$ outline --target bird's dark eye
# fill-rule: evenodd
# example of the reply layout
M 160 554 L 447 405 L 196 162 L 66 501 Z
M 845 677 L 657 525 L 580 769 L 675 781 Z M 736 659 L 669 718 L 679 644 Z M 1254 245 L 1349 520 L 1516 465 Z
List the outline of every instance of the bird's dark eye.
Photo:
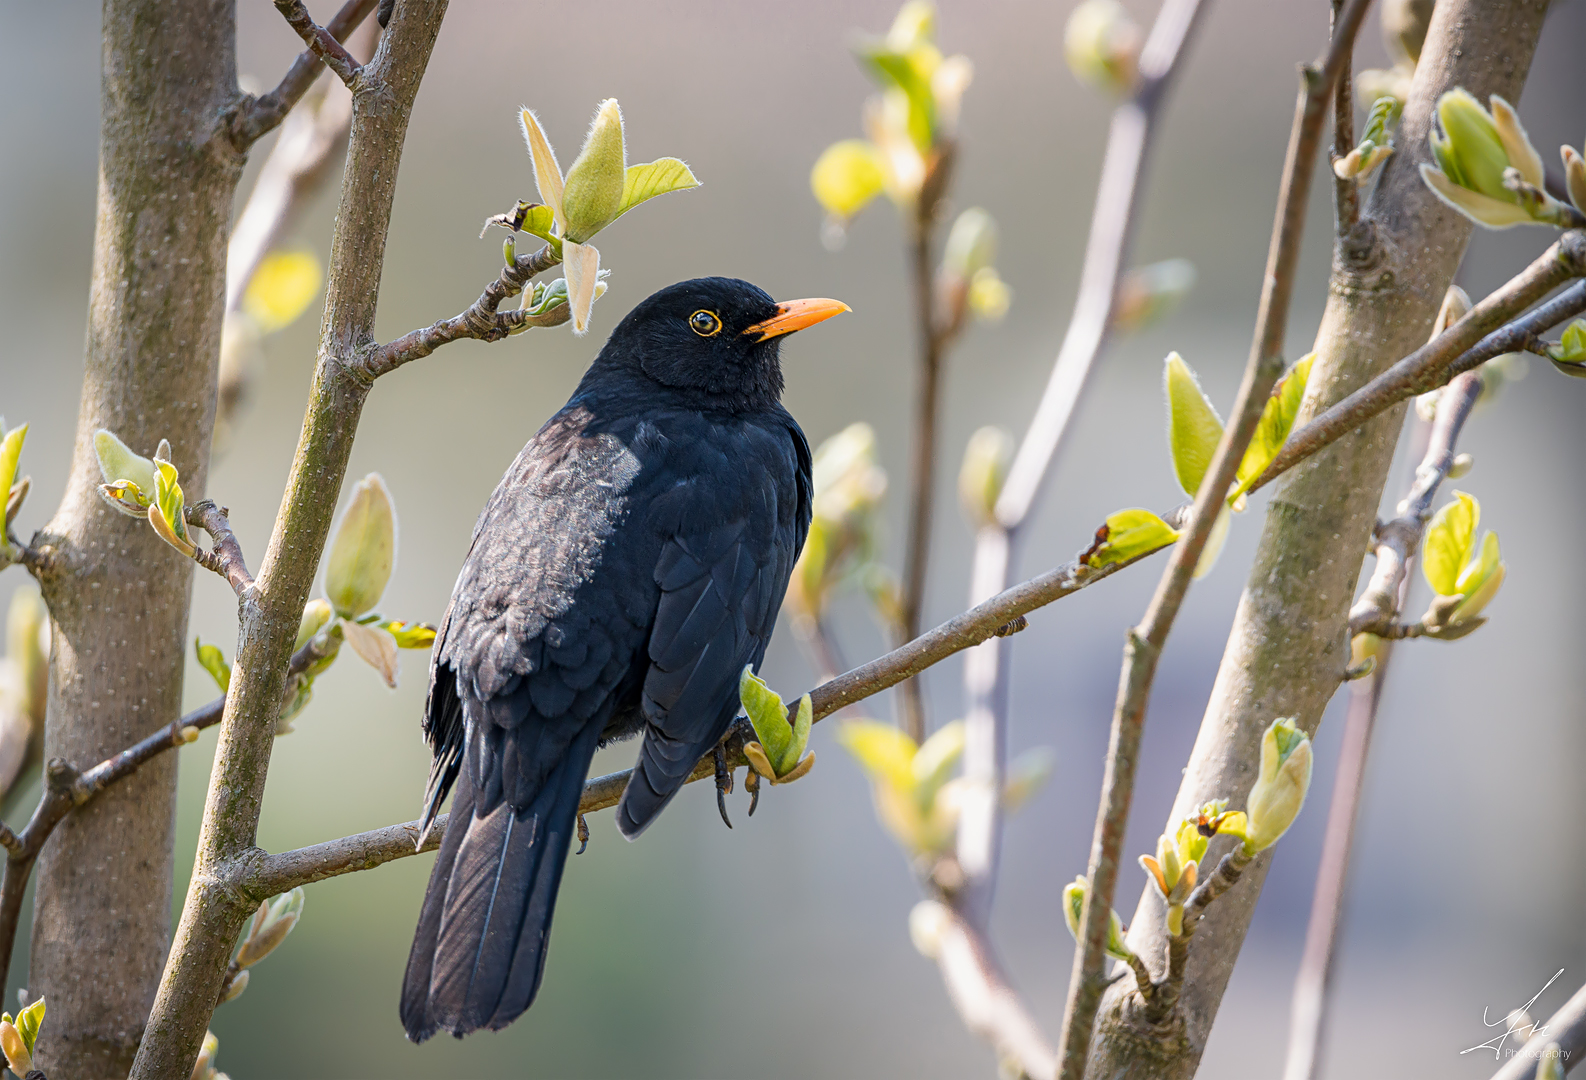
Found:
M 721 329 L 721 322 L 716 314 L 708 310 L 701 309 L 693 313 L 689 319 L 689 326 L 697 334 L 703 337 L 715 336 Z

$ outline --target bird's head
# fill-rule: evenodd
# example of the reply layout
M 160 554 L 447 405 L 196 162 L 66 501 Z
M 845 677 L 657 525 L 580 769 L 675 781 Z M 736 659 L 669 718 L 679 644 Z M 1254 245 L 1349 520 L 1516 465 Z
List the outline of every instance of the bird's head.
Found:
M 714 277 L 688 280 L 660 290 L 637 305 L 615 328 L 597 360 L 596 367 L 638 368 L 648 378 L 668 387 L 701 393 L 729 407 L 756 408 L 776 403 L 784 386 L 778 353 L 783 336 L 851 309 L 845 304 L 828 298 L 777 302 L 759 288 L 743 280 Z

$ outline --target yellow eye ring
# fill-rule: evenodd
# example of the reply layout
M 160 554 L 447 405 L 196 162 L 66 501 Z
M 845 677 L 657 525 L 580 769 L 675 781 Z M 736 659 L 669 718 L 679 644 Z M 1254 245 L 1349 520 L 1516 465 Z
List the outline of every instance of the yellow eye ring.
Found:
M 720 332 L 722 325 L 718 316 L 714 312 L 704 309 L 693 312 L 688 321 L 690 328 L 697 334 L 703 337 L 711 337 Z

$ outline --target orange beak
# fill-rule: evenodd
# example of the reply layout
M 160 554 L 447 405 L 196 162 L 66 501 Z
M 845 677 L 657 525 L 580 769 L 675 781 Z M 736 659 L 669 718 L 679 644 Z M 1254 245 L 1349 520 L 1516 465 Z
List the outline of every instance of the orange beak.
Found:
M 776 314 L 770 318 L 745 329 L 742 333 L 759 335 L 755 340 L 765 340 L 787 334 L 821 322 L 834 316 L 851 310 L 849 306 L 837 300 L 821 298 L 811 298 L 778 303 Z

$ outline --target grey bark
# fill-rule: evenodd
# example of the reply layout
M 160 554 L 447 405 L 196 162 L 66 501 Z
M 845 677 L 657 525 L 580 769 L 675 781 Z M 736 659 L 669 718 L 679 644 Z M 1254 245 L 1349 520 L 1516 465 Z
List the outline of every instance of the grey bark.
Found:
M 243 161 L 227 138 L 215 138 L 221 114 L 236 103 L 234 14 L 231 0 L 106 0 L 103 10 L 101 153 L 95 243 L 82 396 L 72 470 L 63 502 L 39 539 L 49 558 L 38 574 L 54 621 L 45 752 L 86 768 L 178 717 L 193 565 L 157 539 L 151 528 L 105 509 L 94 492 L 101 479 L 91 442 L 95 429 L 109 427 L 142 454 L 169 437 L 189 501 L 202 498 L 212 431 L 230 210 Z M 38 869 L 29 990 L 48 997 L 49 1014 L 36 1060 L 45 1073 L 77 1080 L 127 1075 L 158 981 L 169 938 L 177 755 L 163 755 L 63 824 L 43 853 Z
M 1257 775 L 1260 736 L 1275 717 L 1292 716 L 1313 732 L 1349 661 L 1347 618 L 1404 413 L 1401 404 L 1292 470 L 1268 507 L 1264 531 L 1198 738 L 1169 820 L 1176 823 L 1210 798 L 1229 797 L 1239 807 Z M 1456 86 L 1517 101 L 1546 11 L 1545 0 L 1444 0 L 1436 7 L 1396 145 L 1362 221 L 1335 251 L 1328 303 L 1315 343 L 1316 359 L 1300 423 L 1341 398 L 1423 343 L 1469 238 L 1471 224 L 1438 201 L 1422 182 L 1415 167 L 1429 158 L 1427 137 L 1437 97 Z M 1180 1009 L 1162 1025 L 1148 1024 L 1128 979 L 1109 990 L 1098 1017 L 1087 1077 L 1189 1077 L 1194 1075 L 1270 863 L 1264 854 L 1246 870 L 1243 881 L 1211 906 L 1192 944 Z M 1150 889 L 1144 891 L 1129 934 L 1131 947 L 1148 957 L 1166 951 L 1164 910 Z

